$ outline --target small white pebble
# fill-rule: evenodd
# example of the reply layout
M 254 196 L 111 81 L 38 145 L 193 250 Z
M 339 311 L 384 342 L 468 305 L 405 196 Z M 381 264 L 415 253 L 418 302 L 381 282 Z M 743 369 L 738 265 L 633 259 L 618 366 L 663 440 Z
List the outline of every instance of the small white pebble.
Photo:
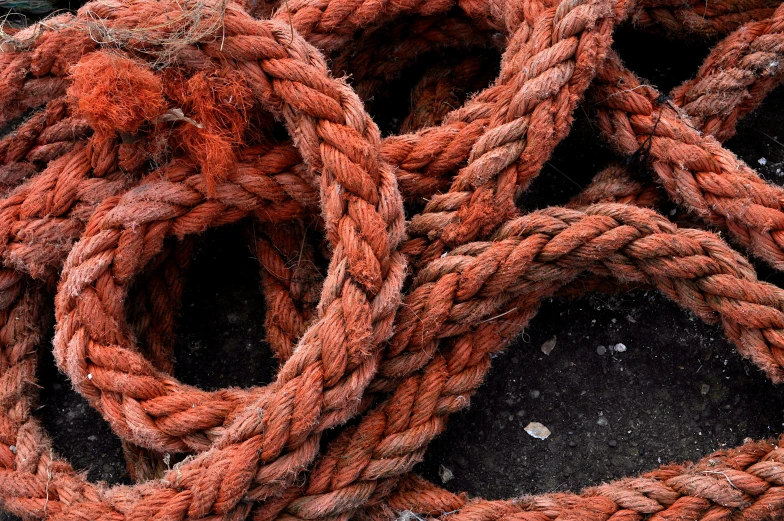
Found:
M 553 337 L 544 342 L 541 347 L 541 352 L 546 355 L 548 355 L 552 352 L 556 345 L 556 336 L 553 336 Z
M 623 343 L 617 343 L 613 348 L 614 351 L 620 353 L 624 352 L 628 349 L 627 348 Z
M 15 454 L 17 453 L 17 449 L 15 445 L 10 445 L 9 448 L 12 453 Z
M 87 376 L 88 380 L 92 380 L 93 376 L 91 373 L 90 374 L 89 372 Z
M 448 468 L 443 465 L 440 465 L 439 470 L 439 475 L 441 479 L 442 483 L 446 483 L 452 480 L 454 476 L 453 472 Z
M 608 420 L 603 416 L 602 416 L 596 421 L 597 425 L 604 427 L 608 426 L 609 424 Z
M 758 159 L 758 163 L 763 166 L 764 166 L 767 164 L 767 160 L 765 157 L 761 157 Z
M 551 431 L 547 427 L 542 424 L 538 422 L 530 422 L 524 429 L 526 433 L 533 437 L 538 439 L 543 440 L 547 438 L 551 435 Z

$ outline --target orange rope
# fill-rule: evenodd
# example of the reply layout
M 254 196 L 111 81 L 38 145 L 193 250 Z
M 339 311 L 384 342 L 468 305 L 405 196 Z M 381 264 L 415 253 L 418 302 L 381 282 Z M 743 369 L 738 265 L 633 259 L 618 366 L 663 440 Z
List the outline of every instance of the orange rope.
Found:
M 621 166 L 606 170 L 568 208 L 552 208 L 523 215 L 515 203 L 569 129 L 577 102 L 587 100 L 603 133 L 619 151 L 655 173 L 669 197 L 730 232 L 733 239 L 779 269 L 781 265 L 781 189 L 766 183 L 707 133 L 723 140 L 778 82 L 784 8 L 769 3 L 728 1 L 709 7 L 661 2 L 438 0 L 364 3 L 358 0 L 292 0 L 276 6 L 209 2 L 186 8 L 176 2 L 96 0 L 78 11 L 13 34 L 0 53 L 0 126 L 41 108 L 0 142 L 0 399 L 0 503 L 23 517 L 65 520 L 390 518 L 403 512 L 470 519 L 641 519 L 645 516 L 710 520 L 732 514 L 756 521 L 784 509 L 777 447 L 752 443 L 692 466 L 672 466 L 575 495 L 556 494 L 512 502 L 469 502 L 408 474 L 452 413 L 464 408 L 490 367 L 490 356 L 510 343 L 546 297 L 565 291 L 578 276 L 607 284 L 654 286 L 707 321 L 721 321 L 727 336 L 776 382 L 784 381 L 784 290 L 758 280 L 750 263 L 711 232 L 679 228 L 643 205 L 656 204 L 661 194 L 629 178 Z M 193 234 L 253 215 L 253 246 L 260 261 L 268 309 L 267 334 L 281 365 L 275 380 L 265 387 L 204 392 L 171 377 L 175 319 Z M 47 436 L 32 415 L 36 357 L 49 293 L 56 281 L 54 352 L 59 367 L 121 437 L 136 486 L 110 488 L 88 482 L 52 453 Z M 613 28 L 628 18 L 675 32 L 724 33 L 749 22 L 715 48 L 696 78 L 675 90 L 672 101 L 635 79 L 610 49 Z M 402 134 L 384 138 L 347 82 L 333 78 L 318 47 L 334 57 L 337 71 L 356 71 L 356 90 L 367 99 L 425 54 L 452 48 L 497 48 L 504 53 L 493 85 L 462 101 L 487 78 L 487 65 L 473 56 L 423 72 Z M 159 463 L 164 450 L 194 453 L 170 471 Z M 425 207 L 404 223 L 403 199 Z M 282 121 L 292 144 L 278 141 L 272 117 Z M 321 274 L 315 261 L 326 245 L 329 268 Z M 340 428 L 334 440 L 321 446 L 321 433 Z M 245 11 L 273 14 L 256 20 Z M 713 464 L 724 477 L 705 472 Z

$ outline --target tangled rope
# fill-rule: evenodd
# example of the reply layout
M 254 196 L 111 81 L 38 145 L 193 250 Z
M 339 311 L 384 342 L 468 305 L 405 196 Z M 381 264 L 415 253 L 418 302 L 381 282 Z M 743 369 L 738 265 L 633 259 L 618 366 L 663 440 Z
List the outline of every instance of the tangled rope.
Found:
M 728 338 L 776 383 L 784 381 L 784 290 L 759 280 L 746 258 L 708 230 L 680 228 L 651 209 L 668 197 L 776 269 L 784 268 L 784 194 L 719 144 L 782 78 L 784 7 L 775 2 L 726 0 L 717 4 L 620 0 L 415 0 L 404 2 L 293 0 L 282 4 L 129 0 L 96 0 L 78 10 L 7 35 L 0 50 L 0 125 L 16 127 L 0 141 L 0 406 L 0 500 L 3 508 L 25 518 L 67 520 L 180 519 L 391 519 L 404 513 L 471 520 L 585 518 L 598 520 L 768 518 L 784 512 L 782 457 L 778 446 L 762 441 L 712 455 L 694 465 L 671 466 L 575 494 L 553 494 L 511 501 L 471 500 L 439 489 L 410 472 L 453 413 L 466 407 L 490 367 L 490 357 L 514 340 L 545 298 L 580 287 L 651 286 L 708 322 L 720 322 Z M 268 340 L 281 365 L 273 382 L 263 387 L 205 392 L 172 377 L 175 320 L 194 235 L 251 216 L 251 239 L 262 269 Z M 35 363 L 52 300 L 56 322 L 53 346 L 57 365 L 121 439 L 135 485 L 123 488 L 91 483 L 54 454 L 47 436 L 33 415 Z M 584 99 L 605 138 L 629 161 L 603 170 L 568 206 L 523 213 L 516 204 L 572 124 L 572 112 Z M 633 76 L 611 49 L 613 29 L 628 20 L 644 28 L 679 34 L 725 35 L 695 77 L 665 97 Z M 380 89 L 428 54 L 455 45 L 472 50 L 457 61 L 430 68 L 417 81 L 401 134 L 384 137 L 365 109 Z M 492 85 L 468 97 L 492 77 L 487 56 L 500 52 L 500 66 Z M 171 469 L 161 463 L 164 452 L 191 454 Z M 626 172 L 649 168 L 661 189 Z M 339 73 L 350 74 L 355 90 L 328 71 L 326 55 Z M 330 259 L 324 274 L 317 266 L 320 257 Z

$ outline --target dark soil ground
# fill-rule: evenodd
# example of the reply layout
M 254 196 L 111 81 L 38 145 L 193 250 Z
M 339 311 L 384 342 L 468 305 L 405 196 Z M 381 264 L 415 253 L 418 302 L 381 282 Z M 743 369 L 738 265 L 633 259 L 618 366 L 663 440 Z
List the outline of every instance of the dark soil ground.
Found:
M 544 303 L 539 314 L 512 347 L 496 357 L 492 371 L 467 411 L 452 417 L 448 431 L 433 443 L 418 471 L 438 482 L 441 465 L 454 473 L 446 488 L 491 498 L 560 490 L 573 490 L 651 469 L 662 463 L 698 458 L 722 447 L 738 445 L 745 437 L 764 438 L 784 432 L 784 389 L 771 385 L 755 367 L 742 360 L 717 326 L 706 325 L 655 292 L 638 292 L 621 296 L 591 294 L 576 300 L 554 299 Z M 205 233 L 188 277 L 177 349 L 176 377 L 205 389 L 263 384 L 271 379 L 275 367 L 264 341 L 263 306 L 256 263 L 236 226 Z M 118 439 L 57 371 L 45 347 L 40 382 L 44 386 L 39 414 L 54 439 L 55 449 L 93 479 L 116 483 L 128 483 Z M 565 202 L 614 156 L 596 138 L 581 107 L 573 133 L 560 147 L 521 205 L 530 208 Z M 630 67 L 666 91 L 694 73 L 713 42 L 671 43 L 660 37 L 621 32 L 617 46 Z M 728 146 L 772 182 L 781 182 L 779 169 L 784 166 L 784 128 L 780 116 L 784 103 L 784 91 L 777 91 L 746 121 Z M 553 433 L 547 440 L 532 439 L 523 428 L 532 420 L 546 425 Z M 542 343 L 556 336 L 556 348 L 547 356 L 541 352 Z M 781 285 L 782 278 L 761 267 L 762 278 Z M 623 353 L 608 349 L 620 343 L 627 347 Z

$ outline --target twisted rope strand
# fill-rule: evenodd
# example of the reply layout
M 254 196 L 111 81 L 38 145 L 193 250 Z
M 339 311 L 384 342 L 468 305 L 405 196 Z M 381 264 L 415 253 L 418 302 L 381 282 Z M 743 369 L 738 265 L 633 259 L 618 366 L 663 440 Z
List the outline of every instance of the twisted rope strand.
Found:
M 254 226 L 252 241 L 255 252 L 261 266 L 261 276 L 267 311 L 265 321 L 265 329 L 267 333 L 267 341 L 278 359 L 283 363 L 292 356 L 297 343 L 315 316 L 323 278 L 316 265 L 313 252 L 306 235 L 307 227 L 301 220 L 274 227 Z
M 445 491 L 430 491 L 433 500 L 420 506 L 419 512 L 435 518 L 480 521 L 523 519 L 547 519 L 576 518 L 600 521 L 649 518 L 658 521 L 669 519 L 684 519 L 705 520 L 735 516 L 750 520 L 770 519 L 781 515 L 784 495 L 781 484 L 782 439 L 763 442 L 748 442 L 737 448 L 718 451 L 693 464 L 668 465 L 634 478 L 627 478 L 587 489 L 581 494 L 559 493 L 525 497 L 510 501 L 496 501 L 476 500 L 467 502 Z M 439 501 L 448 501 L 450 506 L 463 503 L 460 509 L 433 511 L 425 509 L 439 506 Z M 404 505 L 401 501 L 405 496 L 389 504 Z M 397 514 L 394 510 L 387 506 L 387 513 Z M 383 515 L 369 519 L 389 519 Z
M 784 7 L 779 5 L 771 16 L 758 21 L 751 21 L 718 44 L 703 63 L 694 79 L 685 82 L 671 92 L 674 102 L 688 113 L 694 123 L 721 142 L 725 141 L 733 135 L 739 118 L 758 107 L 765 96 L 779 84 L 784 76 L 782 60 L 784 56 L 784 45 L 782 39 L 784 20 Z
M 659 196 L 658 190 L 624 177 L 620 166 L 615 166 L 597 176 L 589 187 L 580 194 L 570 205 L 579 207 L 594 202 L 613 200 L 621 202 L 634 202 L 639 205 L 652 206 Z M 712 52 L 698 74 L 698 78 L 717 75 L 717 66 L 708 66 L 720 57 L 723 67 L 731 66 L 723 49 L 730 47 L 740 47 L 743 52 L 734 53 L 732 62 L 748 63 L 744 56 L 754 57 L 752 63 L 759 63 L 762 59 L 756 54 L 758 46 L 748 44 L 749 34 L 759 36 L 762 31 L 756 30 L 749 31 L 747 28 L 731 36 Z M 268 301 L 272 302 L 270 295 L 275 295 L 275 306 L 287 305 L 286 311 L 272 314 L 277 318 L 268 319 L 268 328 L 281 331 L 280 327 L 287 322 L 282 317 L 292 316 L 290 329 L 285 340 L 281 337 L 281 341 L 291 346 L 301 333 L 301 311 L 292 305 L 292 296 L 282 294 L 277 284 L 266 285 Z M 716 90 L 726 87 L 730 89 L 737 88 L 720 81 L 713 81 L 713 90 L 702 90 L 703 106 L 710 105 L 711 100 L 726 98 L 723 90 Z M 752 71 L 744 77 L 755 82 L 750 88 L 760 94 L 769 90 L 772 84 L 766 81 L 771 77 L 755 75 Z M 679 89 L 685 92 L 692 90 L 689 83 L 703 85 L 707 83 L 704 79 L 698 79 L 687 83 Z M 433 105 L 424 100 L 422 110 L 428 110 Z M 410 56 L 399 49 L 397 56 L 404 58 Z M 427 113 L 415 108 L 412 114 L 422 115 Z M 743 41 L 739 44 L 732 44 L 739 34 Z M 442 73 L 434 73 L 431 77 L 440 78 Z M 368 63 L 373 52 L 366 53 Z M 430 81 L 425 77 L 422 89 Z M 764 25 L 771 25 L 772 20 L 765 20 Z M 452 73 L 452 68 L 446 68 L 444 73 Z M 691 104 L 687 109 L 700 106 L 697 104 Z M 766 88 L 757 88 L 757 85 L 765 84 Z M 362 91 L 361 83 L 357 83 L 357 88 Z M 431 32 L 439 27 L 427 28 Z M 277 346 L 277 340 L 273 340 L 273 347 Z M 393 60 L 391 64 L 397 64 L 399 60 Z M 370 93 L 374 90 L 368 87 L 366 90 Z M 748 110 L 752 107 L 748 104 L 744 109 Z M 469 58 L 468 65 L 475 63 Z M 729 120 L 725 118 L 723 123 L 728 124 Z M 419 30 L 411 30 L 415 35 Z M 371 46 L 368 50 L 376 51 Z M 389 62 L 373 62 L 383 64 Z M 349 56 L 347 52 L 342 56 Z M 426 19 L 427 24 L 432 23 Z M 435 41 L 441 41 L 440 37 Z
M 576 103 L 592 77 L 596 66 L 608 48 L 614 23 L 611 5 L 600 2 L 585 2 L 580 4 L 561 3 L 557 8 L 543 9 L 523 20 L 503 58 L 501 72 L 495 85 L 474 97 L 462 111 L 466 113 L 481 110 L 489 115 L 489 127 L 473 147 L 468 165 L 459 172 L 447 193 L 434 196 L 421 214 L 412 218 L 409 232 L 413 237 L 406 247 L 408 253 L 417 257 L 419 262 L 427 262 L 441 255 L 448 248 L 488 234 L 499 224 L 516 212 L 514 203 L 517 193 L 527 187 L 555 146 L 565 135 Z
M 322 172 L 322 204 L 325 210 L 327 235 L 335 247 L 320 307 L 320 318 L 305 335 L 293 357 L 282 368 L 276 381 L 246 413 L 241 411 L 221 445 L 178 469 L 178 476 L 189 476 L 189 469 L 200 469 L 205 461 L 220 469 L 237 461 L 237 450 L 257 452 L 254 458 L 243 457 L 242 467 L 224 477 L 227 485 L 235 480 L 237 470 L 249 481 L 258 462 L 274 460 L 286 447 L 292 451 L 316 441 L 311 436 L 353 414 L 344 404 L 357 400 L 373 372 L 372 346 L 388 337 L 396 303 L 394 298 L 402 282 L 403 263 L 392 250 L 401 239 L 402 209 L 392 174 L 378 159 L 373 159 L 372 150 L 381 147 L 378 132 L 367 117 L 356 119 L 345 114 L 363 114 L 358 98 L 328 77 L 322 61 L 303 40 L 287 48 L 283 43 L 284 29 L 275 23 L 251 21 L 231 9 L 226 12 L 226 23 L 266 39 L 267 56 L 254 49 L 248 67 L 254 75 L 271 74 L 275 81 L 260 81 L 255 84 L 272 86 L 266 97 L 280 96 L 283 116 L 294 135 L 316 136 L 321 143 L 302 142 L 303 155 Z M 98 324 L 93 303 L 104 299 L 101 309 L 117 309 L 109 301 L 124 293 L 121 284 L 144 264 L 150 252 L 166 233 L 165 228 L 150 226 L 119 231 L 110 224 L 137 224 L 114 212 L 98 210 L 85 238 L 73 249 L 65 266 L 56 303 L 58 323 L 54 348 L 59 365 L 70 373 L 74 383 L 126 438 L 143 445 L 151 437 L 166 443 L 167 437 L 141 427 L 139 414 L 150 414 L 136 401 L 181 391 L 180 396 L 194 393 L 169 378 L 161 379 L 166 388 L 149 387 L 156 372 L 142 359 L 130 366 L 124 362 L 100 372 L 102 365 L 121 360 L 109 353 L 130 353 L 112 346 L 125 340 L 115 335 L 106 338 L 107 327 L 86 324 Z M 228 512 L 235 508 L 245 492 L 235 485 L 216 496 L 201 498 L 196 492 L 202 487 L 182 477 L 176 480 L 191 491 L 190 513 Z M 339 102 L 336 115 L 302 105 L 295 96 L 298 90 L 318 88 Z M 166 491 L 148 489 L 150 494 L 137 502 L 134 512 L 165 508 L 156 497 L 166 498 Z M 240 41 L 227 36 L 224 48 L 229 56 L 240 57 L 243 51 Z M 279 77 L 285 70 L 278 65 L 286 55 L 298 74 L 294 77 Z M 296 393 L 296 388 L 310 389 L 320 379 L 325 393 L 320 396 Z M 117 23 L 122 11 L 107 12 L 108 21 Z M 113 248 L 120 248 L 112 264 L 105 254 Z M 368 180 L 357 183 L 361 169 L 367 169 Z M 78 365 L 87 353 L 91 367 Z M 167 442 L 176 449 L 180 442 L 176 436 Z M 104 508 L 87 502 L 78 508 Z M 131 418 L 135 419 L 133 430 L 123 424 Z M 117 323 L 108 317 L 100 321 Z M 290 416 L 279 414 L 288 408 Z
M 300 492 L 304 496 L 288 503 L 287 514 L 307 520 L 347 514 L 366 502 L 392 479 L 407 472 L 422 458 L 426 445 L 445 428 L 448 415 L 464 408 L 490 367 L 490 355 L 510 343 L 535 314 L 541 300 L 582 273 L 600 266 L 600 272 L 624 282 L 635 281 L 653 286 L 706 320 L 721 321 L 729 338 L 776 382 L 784 379 L 784 345 L 779 340 L 784 321 L 784 291 L 759 281 L 746 261 L 712 234 L 696 230 L 681 230 L 651 211 L 623 205 L 595 205 L 583 211 L 551 208 L 509 221 L 498 232 L 493 241 L 468 244 L 431 263 L 419 274 L 399 316 L 399 328 L 392 341 L 372 390 L 394 392 L 391 398 L 365 416 L 358 426 L 343 432 L 309 474 L 309 486 Z M 266 519 L 278 514 L 261 508 L 257 519 Z M 492 319 L 502 313 L 505 320 Z
M 677 36 L 696 35 L 707 37 L 730 33 L 750 21 L 764 19 L 772 15 L 775 9 L 779 6 L 779 2 L 766 0 L 745 0 L 739 1 L 697 2 L 664 1 L 653 4 L 643 0 L 631 17 L 632 23 L 641 28 L 655 29 L 659 27 Z
M 781 46 L 776 44 L 784 18 L 784 6 L 779 6 L 771 17 L 750 23 L 729 36 L 713 49 L 694 78 L 675 88 L 672 93 L 672 103 L 685 111 L 695 128 L 714 137 L 721 143 L 734 135 L 738 121 L 747 114 L 758 107 L 766 95 L 778 85 L 783 77 L 778 64 L 784 57 Z M 571 206 L 577 207 L 600 202 L 620 202 L 651 206 L 660 198 L 656 188 L 631 178 L 621 165 L 612 165 L 596 176 L 588 187 L 570 202 Z
M 65 309 L 58 317 L 59 328 L 56 337 L 56 354 L 58 363 L 71 377 L 78 391 L 88 397 L 108 418 L 116 431 L 140 444 L 161 450 L 204 449 L 213 440 L 223 435 L 222 420 L 236 407 L 236 393 L 220 393 L 210 395 L 184 387 L 169 378 L 157 376 L 152 368 L 134 366 L 129 373 L 128 364 L 118 364 L 113 361 L 128 353 L 113 345 L 129 344 L 129 340 L 117 334 L 101 339 L 104 331 L 117 328 L 114 324 L 122 324 L 121 306 L 116 303 L 123 301 L 122 276 L 109 270 L 106 260 L 102 260 L 102 267 L 80 283 L 79 293 L 74 289 L 66 289 L 70 272 L 79 268 L 66 265 L 60 294 L 69 296 L 69 300 L 58 300 L 58 311 Z M 142 200 L 132 200 L 133 207 L 126 210 L 101 211 L 113 225 L 135 230 L 136 236 L 142 236 L 141 226 L 153 227 L 150 218 L 140 221 L 137 208 Z M 84 347 L 67 346 L 71 337 L 90 334 L 89 330 L 79 333 L 80 324 L 88 321 L 78 313 L 94 322 L 113 325 L 100 327 L 92 336 L 94 344 L 89 348 L 85 337 L 79 338 Z M 87 251 L 94 250 L 106 259 L 107 252 L 121 247 L 121 235 L 100 231 L 106 238 L 100 248 L 94 244 L 86 244 Z M 150 403 L 166 403 L 165 396 L 173 393 L 194 396 L 194 400 L 181 399 L 175 411 L 168 411 L 162 406 L 155 407 Z M 197 396 L 199 400 L 210 400 L 208 415 L 202 407 L 198 410 L 184 409 L 182 404 L 195 401 Z M 89 284 L 101 285 L 96 282 L 101 275 L 105 278 L 109 294 L 104 296 L 99 290 L 93 298 Z M 133 257 L 141 266 L 155 248 L 154 241 L 148 241 L 154 245 L 147 249 L 143 245 L 135 246 L 144 254 Z M 124 397 L 132 401 L 135 411 L 121 411 L 120 401 Z M 116 310 L 113 316 L 95 316 L 95 309 Z M 149 200 L 152 188 L 148 186 L 137 195 L 140 199 Z M 568 12 L 563 12 L 558 19 L 571 27 Z M 587 17 L 601 15 L 601 11 L 588 10 Z M 544 11 L 542 16 L 549 26 L 549 11 Z M 331 282 L 327 279 L 323 295 L 328 293 Z M 159 236 L 167 232 L 159 225 L 156 229 Z M 81 253 L 74 250 L 70 257 L 78 259 Z M 151 391 L 150 385 L 159 380 L 157 389 Z M 80 263 L 89 265 L 90 259 L 79 259 Z M 579 31 L 586 24 L 578 23 L 575 30 Z M 173 223 L 158 222 L 170 229 Z M 128 416 L 139 418 L 128 424 Z M 152 214 L 153 218 L 161 217 L 159 211 Z M 119 402 L 106 404 L 105 399 Z M 111 364 L 106 365 L 98 360 L 105 360 Z M 88 229 L 87 238 L 94 234 Z M 120 217 L 127 211 L 129 217 Z M 97 346 L 102 346 L 100 355 Z M 328 237 L 331 229 L 327 226 Z M 583 13 L 578 9 L 572 12 Z
M 784 268 L 784 254 L 781 250 L 780 228 L 784 220 L 781 206 L 784 194 L 781 188 L 768 184 L 733 154 L 724 148 L 712 137 L 700 135 L 692 126 L 686 116 L 670 104 L 658 101 L 659 95 L 653 88 L 641 85 L 638 79 L 621 65 L 620 58 L 610 54 L 601 68 L 589 99 L 595 106 L 600 129 L 615 147 L 624 154 L 633 155 L 644 147 L 650 159 L 651 167 L 670 196 L 708 222 L 726 228 L 735 240 L 748 247 L 755 254 L 778 269 Z
M 710 233 L 679 229 L 651 211 L 620 205 L 597 205 L 580 211 L 554 208 L 519 217 L 513 203 L 567 130 L 573 108 L 598 67 L 598 91 L 613 94 L 598 106 L 602 127 L 639 149 L 641 135 L 649 134 L 655 171 L 685 162 L 694 170 L 671 183 L 679 190 L 701 183 L 685 200 L 706 199 L 699 208 L 756 247 L 776 214 L 746 215 L 747 201 L 776 212 L 772 190 L 716 143 L 690 130 L 678 112 L 666 115 L 655 91 L 633 88 L 632 107 L 612 103 L 629 100 L 611 77 L 636 81 L 607 50 L 611 29 L 632 6 L 590 2 L 460 2 L 478 32 L 498 30 L 510 36 L 498 82 L 446 117 L 442 125 L 384 141 L 351 90 L 328 75 L 323 59 L 286 21 L 329 50 L 344 44 L 356 34 L 406 14 L 450 18 L 454 3 L 432 0 L 378 4 L 337 0 L 280 5 L 276 21 L 254 21 L 236 5 L 208 5 L 203 19 L 182 18 L 182 6 L 99 1 L 54 25 L 26 49 L 0 54 L 0 84 L 10 89 L 2 117 L 15 117 L 30 107 L 48 105 L 0 148 L 12 170 L 9 187 L 32 176 L 2 201 L 3 263 L 21 270 L 0 272 L 0 303 L 36 318 L 44 292 L 22 279 L 22 271 L 50 280 L 67 253 L 57 298 L 57 361 L 125 441 L 156 449 L 202 452 L 154 482 L 112 489 L 91 485 L 48 452 L 46 437 L 29 416 L 30 392 L 16 370 L 30 371 L 42 321 L 21 330 L 6 316 L 8 362 L 0 370 L 13 404 L 0 449 L 0 498 L 17 514 L 67 520 L 332 518 L 390 516 L 407 506 L 435 516 L 466 501 L 405 474 L 420 460 L 428 442 L 444 428 L 449 413 L 463 409 L 489 368 L 491 354 L 509 343 L 536 311 L 538 303 L 582 274 L 656 287 L 706 320 L 721 320 L 729 337 L 777 382 L 782 379 L 783 290 L 758 281 L 748 262 Z M 203 393 L 168 377 L 173 313 L 157 316 L 178 301 L 187 250 L 166 251 L 164 238 L 185 236 L 253 214 L 261 222 L 278 223 L 255 244 L 267 271 L 268 299 L 280 299 L 279 312 L 296 311 L 271 331 L 283 364 L 275 382 L 266 388 Z M 713 519 L 736 511 L 754 521 L 782 507 L 775 466 L 742 473 L 771 451 L 761 444 L 728 457 L 729 489 L 719 478 L 684 467 L 663 468 L 630 486 L 616 485 L 581 495 L 553 495 L 513 502 L 473 502 L 456 515 L 488 519 L 575 516 L 602 520 L 651 515 Z M 126 60 L 144 59 L 161 69 L 153 75 L 140 66 L 139 79 L 166 86 L 136 121 L 93 105 L 80 77 L 65 81 L 65 69 L 77 63 L 76 71 L 118 59 L 103 51 L 79 58 L 99 45 L 84 30 L 88 28 L 104 46 L 120 43 Z M 775 82 L 759 66 L 777 52 L 776 23 L 759 22 L 751 38 L 733 37 L 721 49 L 733 58 L 706 65 L 682 99 L 698 113 L 724 69 L 731 70 L 728 93 L 757 102 Z M 248 124 L 223 126 L 192 98 L 200 88 L 239 96 L 231 110 L 271 112 L 284 121 L 297 148 L 269 143 L 257 130 L 262 114 Z M 418 260 L 409 291 L 401 297 L 404 263 L 397 249 L 403 238 L 402 205 L 391 166 L 396 166 L 410 197 L 430 196 L 448 180 L 451 190 L 432 199 L 410 228 L 417 237 L 404 248 Z M 313 259 L 314 247 L 296 249 L 306 221 L 311 223 L 319 200 L 332 255 L 317 308 L 318 273 L 292 268 L 293 257 Z M 708 17 L 715 32 L 766 7 L 721 3 Z M 724 105 L 718 120 L 706 112 L 705 126 L 726 132 L 751 105 L 736 101 Z M 345 429 L 318 459 L 320 433 L 366 410 L 359 423 Z M 164 166 L 139 179 L 159 138 L 169 145 Z M 199 151 L 201 145 L 227 151 L 230 168 L 217 172 Z M 90 127 L 58 107 L 69 84 Z M 158 477 L 155 460 L 134 452 L 139 478 Z M 667 155 L 667 144 L 679 138 L 703 155 Z M 434 37 L 400 52 L 406 60 L 441 42 L 424 21 Z M 400 69 L 364 65 L 366 79 L 388 78 Z M 150 278 L 150 291 L 134 297 L 133 282 Z M 63 139 L 63 131 L 81 126 L 81 135 Z M 60 248 L 51 248 L 51 237 L 68 238 Z M 682 8 L 656 3 L 643 9 Z M 382 392 L 391 396 L 370 410 Z M 36 240 L 50 248 L 36 254 Z M 135 312 L 127 322 L 125 300 Z M 136 337 L 150 344 L 138 351 Z M 163 139 L 159 127 L 175 130 Z M 297 479 L 310 468 L 305 486 Z

